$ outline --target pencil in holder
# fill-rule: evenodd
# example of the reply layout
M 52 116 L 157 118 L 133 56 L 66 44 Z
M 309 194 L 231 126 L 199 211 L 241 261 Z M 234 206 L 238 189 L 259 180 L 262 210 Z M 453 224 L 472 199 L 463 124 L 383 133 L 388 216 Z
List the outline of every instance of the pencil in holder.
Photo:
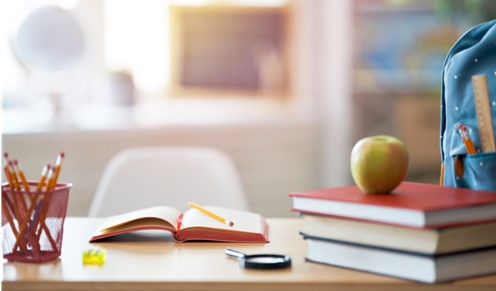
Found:
M 31 262 L 40 263 L 58 258 L 61 254 L 64 222 L 67 210 L 69 191 L 73 184 L 57 184 L 53 189 L 44 191 L 37 191 L 37 182 L 29 182 L 29 189 L 21 188 L 11 188 L 8 183 L 2 184 L 2 243 L 3 257 L 11 261 Z

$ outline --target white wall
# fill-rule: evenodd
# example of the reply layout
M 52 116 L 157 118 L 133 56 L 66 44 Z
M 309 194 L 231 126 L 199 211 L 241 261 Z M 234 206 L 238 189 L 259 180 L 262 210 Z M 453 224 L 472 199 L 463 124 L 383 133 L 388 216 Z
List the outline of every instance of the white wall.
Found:
M 332 187 L 350 184 L 351 180 L 349 159 L 352 147 L 353 125 L 351 73 L 352 67 L 352 1 L 332 1 L 318 0 L 317 5 L 317 12 L 315 18 L 318 22 L 318 38 L 314 43 L 318 49 L 319 60 L 316 66 L 318 72 L 317 83 L 319 90 L 317 94 L 319 134 L 319 142 L 321 162 L 319 167 L 320 187 Z
M 288 194 L 292 191 L 311 189 L 316 187 L 316 148 L 314 124 L 290 123 L 284 123 L 190 126 L 168 126 L 150 129 L 98 131 L 80 131 L 24 134 L 11 134 L 4 136 L 3 150 L 20 159 L 27 176 L 36 179 L 40 175 L 42 167 L 49 162 L 53 162 L 60 151 L 64 151 L 66 155 L 59 180 L 63 182 L 71 182 L 74 186 L 70 193 L 68 216 L 85 216 L 105 165 L 112 155 L 125 148 L 135 146 L 188 145 L 211 146 L 222 150 L 232 157 L 240 173 L 243 186 L 247 194 L 251 209 L 267 216 L 295 216 L 290 212 L 291 204 Z
M 349 158 L 352 146 L 351 142 L 353 130 L 351 68 L 352 70 L 352 35 L 353 31 L 352 22 L 352 1 L 304 0 L 295 1 L 296 11 L 295 28 L 297 41 L 294 45 L 298 55 L 298 71 L 296 79 L 296 104 L 305 112 L 310 113 L 317 123 L 318 131 L 318 187 L 332 187 L 352 184 L 349 166 Z

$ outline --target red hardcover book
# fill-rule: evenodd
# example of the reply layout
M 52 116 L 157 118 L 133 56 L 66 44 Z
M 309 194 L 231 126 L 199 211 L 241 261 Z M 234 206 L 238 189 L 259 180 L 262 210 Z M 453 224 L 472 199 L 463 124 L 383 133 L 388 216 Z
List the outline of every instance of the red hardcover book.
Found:
M 192 208 L 183 213 L 178 210 L 171 207 L 163 206 L 157 206 L 129 212 L 109 217 L 99 227 L 94 235 L 90 239 L 90 243 L 103 239 L 127 233 L 146 230 L 163 230 L 172 233 L 173 237 L 176 241 L 202 240 L 207 241 L 236 242 L 268 242 L 269 228 L 264 218 L 259 214 L 251 212 L 220 207 L 206 206 L 204 208 L 232 221 L 233 225 L 228 225 L 201 212 L 196 209 Z
M 440 227 L 482 221 L 492 220 L 496 218 L 496 192 L 475 190 L 462 188 L 446 187 L 430 184 L 407 182 L 403 182 L 390 194 L 364 194 L 356 185 L 335 188 L 331 188 L 289 193 L 293 201 L 293 211 L 311 214 L 327 215 L 366 220 L 416 227 Z

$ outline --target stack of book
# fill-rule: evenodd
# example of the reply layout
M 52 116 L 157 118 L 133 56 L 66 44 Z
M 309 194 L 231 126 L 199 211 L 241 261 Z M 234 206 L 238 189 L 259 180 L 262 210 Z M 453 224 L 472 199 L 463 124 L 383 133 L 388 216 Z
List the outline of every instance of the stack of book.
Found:
M 293 211 L 303 214 L 304 224 L 301 234 L 308 242 L 307 261 L 314 262 L 354 269 L 428 283 L 451 281 L 457 279 L 496 273 L 496 192 L 447 187 L 420 183 L 404 182 L 390 194 L 365 194 L 357 186 L 350 186 L 290 193 L 293 205 Z

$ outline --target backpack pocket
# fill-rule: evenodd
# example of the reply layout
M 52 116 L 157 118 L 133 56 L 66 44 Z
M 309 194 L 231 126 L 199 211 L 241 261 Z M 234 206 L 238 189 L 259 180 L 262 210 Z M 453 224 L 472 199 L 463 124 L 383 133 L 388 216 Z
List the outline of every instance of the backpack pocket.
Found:
M 449 186 L 493 191 L 496 189 L 496 152 L 479 152 L 475 154 L 468 154 L 460 134 L 457 130 L 453 130 L 451 142 L 450 160 L 446 163 L 451 169 L 445 172 L 445 186 Z M 473 142 L 476 145 L 480 144 L 477 129 L 478 127 L 466 126 L 473 129 L 470 131 Z
M 492 152 L 490 153 L 479 153 L 471 155 L 466 155 L 464 163 L 464 175 L 460 180 L 469 188 L 480 190 L 487 190 L 494 191 L 496 188 L 496 152 Z

